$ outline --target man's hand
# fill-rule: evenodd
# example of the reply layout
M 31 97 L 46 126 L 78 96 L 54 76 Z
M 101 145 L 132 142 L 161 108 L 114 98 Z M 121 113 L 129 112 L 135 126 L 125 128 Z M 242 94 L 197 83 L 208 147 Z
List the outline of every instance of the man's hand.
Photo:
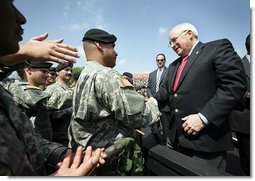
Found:
M 50 61 L 48 60 L 58 63 L 65 63 L 65 61 L 72 62 L 70 63 L 74 63 L 77 61 L 73 57 L 79 58 L 78 52 L 77 48 L 64 44 L 63 43 L 64 39 L 55 40 L 46 40 L 47 37 L 48 37 L 48 33 L 45 33 L 45 34 L 37 36 L 32 38 L 25 44 L 20 46 L 21 50 L 23 51 L 22 53 L 30 58 L 30 59 L 35 60 L 43 60 Z M 43 41 L 43 40 L 45 40 L 47 41 Z
M 187 116 L 181 119 L 185 122 L 182 125 L 183 128 L 185 132 L 187 132 L 189 134 L 195 135 L 205 127 L 205 123 L 201 120 L 198 114 L 194 114 Z
M 88 175 L 92 173 L 96 167 L 100 166 L 100 164 L 104 164 L 105 162 L 106 154 L 104 153 L 104 149 L 97 148 L 95 152 L 92 151 L 92 147 L 90 146 L 87 147 L 85 156 L 83 157 L 82 149 L 81 145 L 79 148 L 78 146 L 76 153 L 73 158 L 72 154 L 72 150 L 68 150 L 64 157 L 63 162 L 58 163 L 59 169 L 50 176 L 81 176 Z
M 52 61 L 57 63 L 61 63 L 63 64 L 68 62 L 73 63 L 77 62 L 75 58 L 79 58 L 78 49 L 74 47 L 69 45 L 63 44 L 64 39 L 54 40 L 46 40 L 47 36 L 48 38 L 48 33 L 46 33 L 32 38 L 25 44 L 20 46 L 20 48 L 18 52 L 14 54 L 1 57 L 0 58 L 0 64 L 7 66 L 12 65 L 23 62 L 24 60 L 45 61 Z
M 154 97 L 151 97 L 147 99 L 147 103 L 148 102 L 155 104 L 157 106 L 158 106 L 158 102 L 157 101 Z

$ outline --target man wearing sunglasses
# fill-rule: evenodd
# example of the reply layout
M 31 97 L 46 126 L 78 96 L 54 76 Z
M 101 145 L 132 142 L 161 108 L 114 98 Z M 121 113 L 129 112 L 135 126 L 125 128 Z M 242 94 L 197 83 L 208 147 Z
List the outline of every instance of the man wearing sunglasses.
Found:
M 157 54 L 156 59 L 157 69 L 150 73 L 149 76 L 147 87 L 148 96 L 150 97 L 154 97 L 156 93 L 161 87 L 163 83 L 166 79 L 168 69 L 165 65 L 166 61 L 166 57 L 164 53 L 161 53 Z M 152 130 L 153 128 L 152 133 L 154 133 L 155 140 L 158 144 L 167 145 L 167 139 L 169 123 L 169 117 L 168 119 L 169 112 L 169 108 L 168 104 L 164 104 L 166 105 L 160 105 L 159 108 L 162 114 L 160 118 L 162 122 L 158 123 L 151 128 Z M 163 131 L 163 135 L 159 132 Z M 154 144 L 153 143 L 150 147 L 154 146 Z

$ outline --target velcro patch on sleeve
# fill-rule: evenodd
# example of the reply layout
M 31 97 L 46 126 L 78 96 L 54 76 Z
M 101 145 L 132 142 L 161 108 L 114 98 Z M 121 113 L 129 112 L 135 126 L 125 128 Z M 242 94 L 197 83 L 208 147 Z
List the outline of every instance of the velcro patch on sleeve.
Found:
M 124 87 L 134 87 L 126 78 L 122 77 L 121 76 L 121 81 Z

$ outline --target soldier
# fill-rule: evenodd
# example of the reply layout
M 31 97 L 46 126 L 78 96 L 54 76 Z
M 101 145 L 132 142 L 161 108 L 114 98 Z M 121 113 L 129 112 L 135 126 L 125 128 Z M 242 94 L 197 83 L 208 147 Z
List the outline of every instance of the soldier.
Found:
M 46 87 L 56 82 L 56 67 L 50 67 L 48 76 L 46 80 L 46 84 L 45 87 Z
M 76 85 L 80 75 L 80 72 L 77 72 L 73 74 L 72 81 L 72 85 L 71 83 L 70 88 L 74 89 Z
M 56 82 L 47 87 L 45 91 L 50 94 L 50 97 L 47 106 L 50 112 L 51 122 L 52 120 L 53 134 L 53 141 L 60 143 L 66 146 L 68 146 L 68 125 L 69 127 L 72 111 L 72 107 L 73 89 L 71 89 L 68 85 L 69 82 L 72 78 L 72 69 L 73 65 L 74 64 L 71 63 L 67 64 L 59 64 L 56 68 L 56 72 L 57 76 L 56 78 Z
M 115 66 L 117 54 L 114 49 L 117 38 L 113 35 L 99 29 L 91 29 L 85 33 L 83 40 L 83 45 L 87 61 L 74 90 L 73 105 L 73 112 L 69 130 L 69 134 L 70 146 L 74 149 L 80 145 L 86 147 L 90 145 L 95 148 L 101 147 L 105 148 L 108 155 L 108 164 L 96 173 L 99 175 L 141 175 L 143 170 L 143 160 L 141 154 L 141 150 L 134 138 L 134 128 L 144 127 L 157 121 L 160 114 L 155 99 L 151 98 L 146 102 L 143 96 L 137 93 L 131 83 L 112 68 Z M 127 163 L 133 163 L 128 166 Z
M 0 175 L 14 175 L 18 176 L 25 175 L 46 175 L 46 165 L 50 164 L 55 166 L 60 161 L 57 172 L 51 174 L 57 176 L 66 175 L 73 176 L 86 175 L 97 166 L 97 164 L 104 162 L 102 149 L 98 149 L 92 156 L 92 151 L 91 147 L 87 147 L 85 158 L 82 161 L 81 147 L 78 148 L 75 156 L 73 159 L 71 151 L 59 144 L 48 141 L 44 139 L 34 131 L 31 123 L 21 107 L 16 105 L 13 100 L 12 95 L 0 85 L 0 156 Z M 12 61 L 8 62 L 10 60 L 4 56 L 15 53 L 20 49 L 18 43 L 22 38 L 22 30 L 21 25 L 26 23 L 26 18 L 17 10 L 11 1 L 7 0 L 0 0 L 0 55 L 1 63 L 9 64 L 10 65 Z M 49 51 L 31 51 L 22 55 L 27 56 L 34 56 L 43 58 L 49 56 Z M 29 47 L 36 49 L 42 45 L 33 44 Z M 45 43 L 43 46 L 48 48 L 55 43 Z M 61 53 L 57 56 L 64 56 L 66 55 Z M 18 60 L 12 59 L 15 62 L 19 62 L 19 57 Z M 16 54 L 11 57 L 20 56 Z M 52 58 L 57 58 L 53 54 Z
M 48 75 L 49 69 L 52 65 L 52 63 L 42 62 L 27 61 L 19 65 L 17 70 L 19 77 L 20 75 L 21 80 L 7 81 L 3 82 L 4 86 L 13 96 L 16 103 L 20 105 L 25 109 L 26 113 L 32 122 L 35 128 L 43 138 L 52 141 L 53 133 L 48 111 L 46 105 L 49 95 L 40 88 L 40 86 L 44 86 L 46 82 Z

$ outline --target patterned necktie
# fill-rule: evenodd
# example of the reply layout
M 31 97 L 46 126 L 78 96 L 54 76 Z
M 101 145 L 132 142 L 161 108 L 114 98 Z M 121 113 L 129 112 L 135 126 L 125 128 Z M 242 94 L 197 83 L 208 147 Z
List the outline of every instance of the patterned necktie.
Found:
M 176 91 L 178 83 L 180 78 L 185 65 L 187 61 L 189 56 L 188 55 L 184 57 L 183 58 L 181 64 L 178 69 L 175 79 L 173 88 L 174 92 Z
M 159 88 L 160 81 L 161 75 L 163 71 L 163 69 L 158 69 L 156 83 L 156 92 L 158 92 Z

